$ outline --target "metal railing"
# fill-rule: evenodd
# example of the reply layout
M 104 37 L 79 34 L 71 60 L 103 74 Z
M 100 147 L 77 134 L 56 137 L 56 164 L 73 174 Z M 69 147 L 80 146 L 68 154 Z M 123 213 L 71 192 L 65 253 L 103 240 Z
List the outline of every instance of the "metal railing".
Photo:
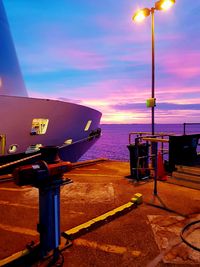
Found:
M 186 126 L 189 125 L 200 125 L 200 123 L 183 123 L 183 134 L 186 135 Z
M 156 133 L 153 135 L 149 132 L 130 132 L 129 135 L 129 144 L 133 144 L 132 139 L 134 135 L 135 137 L 134 144 L 138 143 L 137 142 L 141 143 L 142 141 L 151 142 L 149 143 L 155 142 L 153 143 L 157 142 L 159 150 L 163 156 L 163 154 L 168 154 L 168 148 L 167 150 L 164 146 L 164 143 L 169 143 L 169 136 L 175 135 L 172 133 L 167 134 L 162 132 Z M 152 157 L 152 155 L 149 156 Z M 159 145 L 160 143 L 160 147 Z
M 154 171 L 154 175 L 157 175 L 157 159 L 159 154 L 161 155 L 162 159 L 167 160 L 169 160 L 169 137 L 175 134 L 168 134 L 161 132 L 154 135 L 153 135 L 149 132 L 132 132 L 130 133 L 129 134 L 129 146 L 133 145 L 136 152 L 135 156 L 135 160 L 131 163 L 130 161 L 131 171 L 131 175 L 136 177 L 136 179 L 140 179 L 139 176 L 139 172 L 145 172 L 145 170 Z M 141 151 L 144 147 L 145 151 L 146 152 Z M 135 137 L 134 142 L 133 140 L 133 136 Z

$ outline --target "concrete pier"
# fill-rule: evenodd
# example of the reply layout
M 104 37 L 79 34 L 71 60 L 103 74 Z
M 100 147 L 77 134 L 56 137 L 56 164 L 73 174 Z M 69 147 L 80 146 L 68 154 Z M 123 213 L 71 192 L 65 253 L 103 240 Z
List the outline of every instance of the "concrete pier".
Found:
M 78 164 L 69 172 L 65 174 L 66 178 L 72 179 L 74 183 L 61 187 L 61 232 L 67 231 L 127 203 L 138 192 L 142 194 L 144 203 L 125 214 L 114 219 L 103 225 L 85 233 L 72 241 L 72 245 L 62 252 L 64 259 L 64 266 L 70 267 L 131 266 L 135 267 L 148 266 L 185 266 L 200 266 L 199 252 L 192 249 L 182 242 L 179 233 L 187 223 L 200 219 L 200 195 L 198 190 L 158 181 L 158 196 L 153 196 L 153 180 L 145 180 L 140 182 L 127 178 L 130 173 L 130 167 L 128 162 L 109 161 L 104 159 L 83 164 Z M 3 264 L 3 260 L 13 254 L 22 252 L 31 241 L 38 242 L 40 237 L 37 231 L 38 215 L 38 189 L 29 186 L 18 187 L 12 182 L 5 182 L 0 184 L 0 267 Z M 194 229 L 188 238 L 195 246 L 200 247 L 200 229 Z M 47 266 L 47 262 L 44 261 L 35 266 Z M 62 243 L 67 242 L 62 236 Z

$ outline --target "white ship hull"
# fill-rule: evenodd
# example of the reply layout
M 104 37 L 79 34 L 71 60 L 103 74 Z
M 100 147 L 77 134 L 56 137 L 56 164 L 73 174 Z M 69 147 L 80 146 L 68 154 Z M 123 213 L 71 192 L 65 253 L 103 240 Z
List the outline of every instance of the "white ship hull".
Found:
M 59 147 L 59 152 L 61 160 L 67 160 L 73 162 L 77 161 L 97 139 L 96 137 L 100 135 L 100 131 L 98 127 L 101 117 L 101 113 L 91 108 L 71 103 L 54 100 L 29 98 L 23 79 L 19 65 L 6 14 L 2 1 L 0 0 L 0 38 L 1 42 L 0 57 L 0 147 L 0 172 L 5 168 L 1 167 L 7 162 L 15 160 L 22 157 L 27 157 L 39 152 L 41 146 L 55 146 Z
M 6 96 L 0 96 L 0 151 L 1 155 L 0 159 L 4 164 L 6 156 L 8 158 L 15 155 L 25 154 L 29 156 L 33 153 L 38 152 L 40 146 L 59 146 L 60 156 L 62 160 L 67 160 L 73 162 L 77 161 L 97 139 L 92 137 L 91 135 L 99 136 L 100 133 L 98 128 L 101 116 L 101 113 L 93 109 L 83 106 L 71 103 L 45 99 L 35 99 L 26 97 Z M 33 132 L 33 120 L 45 120 L 49 122 L 44 132 Z

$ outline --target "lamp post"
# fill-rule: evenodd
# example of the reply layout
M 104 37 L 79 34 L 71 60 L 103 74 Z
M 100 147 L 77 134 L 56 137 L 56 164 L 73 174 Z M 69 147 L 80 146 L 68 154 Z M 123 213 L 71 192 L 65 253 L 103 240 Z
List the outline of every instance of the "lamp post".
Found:
M 148 8 L 144 8 L 139 10 L 133 15 L 132 19 L 136 22 L 140 22 L 144 20 L 145 18 L 151 14 L 151 27 L 152 55 L 152 77 L 151 94 L 151 98 L 147 100 L 147 107 L 151 107 L 151 117 L 152 121 L 151 125 L 152 129 L 152 135 L 156 134 L 155 133 L 155 129 L 154 128 L 155 124 L 155 120 L 154 115 L 155 111 L 154 109 L 156 104 L 155 93 L 155 55 L 154 36 L 155 35 L 154 28 L 154 12 L 158 10 L 167 10 L 173 6 L 174 3 L 175 5 L 175 0 L 160 0 L 156 2 L 154 7 Z

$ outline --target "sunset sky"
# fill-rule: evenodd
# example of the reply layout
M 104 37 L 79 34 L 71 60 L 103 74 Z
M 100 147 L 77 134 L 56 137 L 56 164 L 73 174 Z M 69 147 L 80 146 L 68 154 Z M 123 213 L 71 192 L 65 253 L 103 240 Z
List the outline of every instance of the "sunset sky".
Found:
M 102 123 L 151 123 L 151 110 L 146 107 L 146 99 L 151 97 L 151 20 L 150 16 L 140 24 L 134 23 L 131 18 L 135 11 L 139 8 L 154 6 L 155 1 L 149 0 L 33 0 L 4 0 L 3 2 L 6 10 L 27 89 L 30 97 L 53 98 L 83 104 L 97 109 L 103 113 Z M 200 118 L 200 1 L 176 0 L 176 3 L 170 11 L 155 11 L 155 44 L 156 78 L 155 96 L 157 100 L 157 105 L 155 109 L 155 123 L 172 123 L 199 122 Z

